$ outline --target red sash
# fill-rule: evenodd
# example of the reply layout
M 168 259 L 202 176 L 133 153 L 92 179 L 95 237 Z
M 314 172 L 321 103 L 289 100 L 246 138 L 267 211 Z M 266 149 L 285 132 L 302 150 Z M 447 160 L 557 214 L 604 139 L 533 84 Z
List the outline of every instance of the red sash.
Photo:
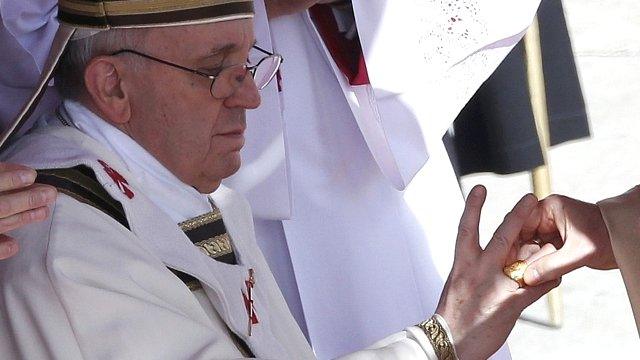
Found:
M 361 85 L 370 84 L 359 37 L 357 35 L 351 40 L 346 38 L 344 33 L 340 33 L 334 14 L 330 5 L 326 4 L 317 4 L 310 8 L 309 11 L 311 18 L 337 66 L 346 77 L 351 85 Z

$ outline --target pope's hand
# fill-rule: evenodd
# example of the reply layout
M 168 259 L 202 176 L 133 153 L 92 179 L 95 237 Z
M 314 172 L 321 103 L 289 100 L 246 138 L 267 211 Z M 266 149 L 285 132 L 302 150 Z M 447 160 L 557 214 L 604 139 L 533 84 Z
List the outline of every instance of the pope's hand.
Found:
M 322 4 L 335 2 L 339 0 L 265 0 L 265 5 L 267 10 L 268 16 L 271 19 L 280 16 L 292 14 L 297 13 L 303 11 L 316 4 Z
M 477 185 L 469 194 L 459 228 L 453 267 L 445 286 L 436 312 L 445 319 L 452 333 L 455 348 L 460 358 L 467 360 L 488 358 L 505 342 L 517 319 L 523 310 L 553 288 L 559 285 L 559 280 L 550 281 L 535 287 L 519 288 L 518 284 L 503 273 L 504 266 L 513 263 L 520 237 L 524 227 L 537 205 L 537 200 L 532 194 L 522 198 L 505 218 L 484 250 L 480 247 L 478 229 L 481 211 L 486 195 L 486 189 Z
M 552 195 L 541 201 L 539 205 L 537 220 L 537 230 L 527 237 L 536 238 L 545 244 L 539 254 L 534 255 L 536 259 L 530 259 L 530 264 L 525 273 L 525 283 L 532 285 L 538 284 L 559 277 L 582 266 L 586 266 L 596 269 L 611 269 L 617 267 L 616 261 L 611 246 L 608 232 L 601 213 L 597 205 L 558 195 Z
M 16 254 L 18 250 L 18 244 L 10 237 L 3 234 L 7 232 L 28 224 L 46 219 L 49 213 L 48 206 L 54 202 L 57 194 L 56 189 L 50 186 L 35 184 L 36 172 L 26 166 L 4 163 L 0 163 L 0 261 Z

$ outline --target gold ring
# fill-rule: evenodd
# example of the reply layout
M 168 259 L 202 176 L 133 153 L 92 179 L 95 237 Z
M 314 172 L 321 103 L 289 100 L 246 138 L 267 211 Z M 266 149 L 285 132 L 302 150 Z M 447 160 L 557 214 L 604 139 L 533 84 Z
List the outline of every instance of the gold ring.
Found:
M 504 274 L 508 276 L 511 279 L 517 282 L 520 288 L 524 287 L 526 285 L 524 279 L 524 274 L 528 266 L 527 262 L 523 260 L 519 260 L 509 265 L 504 267 L 503 270 Z

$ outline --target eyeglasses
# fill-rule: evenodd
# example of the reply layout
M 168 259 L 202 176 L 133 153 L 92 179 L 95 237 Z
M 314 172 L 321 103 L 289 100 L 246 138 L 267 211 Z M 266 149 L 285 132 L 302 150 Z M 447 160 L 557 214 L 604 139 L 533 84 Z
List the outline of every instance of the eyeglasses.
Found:
M 284 59 L 281 55 L 272 53 L 259 47 L 254 45 L 253 48 L 266 55 L 259 60 L 255 65 L 247 64 L 235 64 L 223 68 L 216 74 L 208 74 L 204 72 L 186 67 L 131 49 L 123 49 L 111 54 L 111 56 L 116 56 L 125 53 L 130 53 L 185 71 L 207 78 L 211 80 L 210 91 L 211 96 L 220 100 L 225 99 L 233 95 L 243 82 L 247 74 L 250 73 L 258 90 L 264 89 L 271 81 L 275 76 L 280 66 Z

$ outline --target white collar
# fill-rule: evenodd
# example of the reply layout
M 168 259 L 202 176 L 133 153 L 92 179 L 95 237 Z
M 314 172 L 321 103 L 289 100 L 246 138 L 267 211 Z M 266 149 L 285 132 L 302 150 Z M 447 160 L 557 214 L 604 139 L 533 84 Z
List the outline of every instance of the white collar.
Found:
M 79 102 L 69 100 L 65 100 L 62 106 L 74 126 L 84 133 L 105 146 L 119 157 L 133 175 L 137 184 L 144 185 L 140 190 L 157 206 L 167 214 L 174 222 L 179 223 L 207 212 L 211 211 L 208 195 L 200 193 L 192 187 L 184 183 L 166 168 L 147 151 L 126 134 L 102 119 Z

